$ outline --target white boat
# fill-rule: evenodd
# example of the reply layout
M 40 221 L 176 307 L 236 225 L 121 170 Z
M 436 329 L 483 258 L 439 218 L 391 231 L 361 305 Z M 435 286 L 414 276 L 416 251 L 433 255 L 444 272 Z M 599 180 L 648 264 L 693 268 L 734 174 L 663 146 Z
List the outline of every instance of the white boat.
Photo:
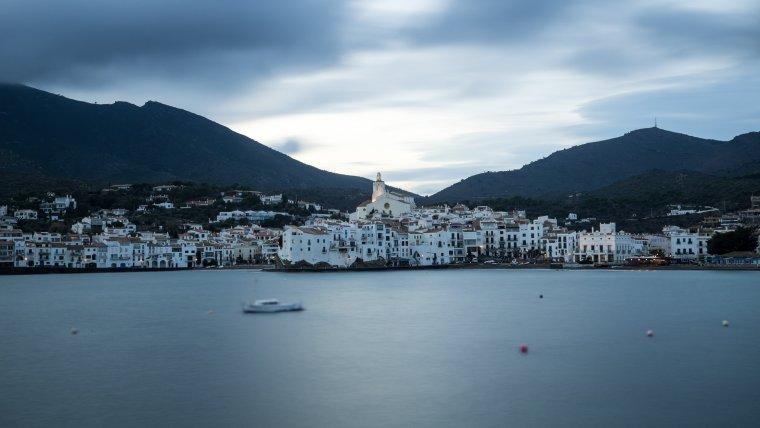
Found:
M 261 300 L 257 300 L 252 303 L 250 302 L 246 302 L 243 307 L 243 311 L 247 313 L 273 313 L 277 312 L 300 311 L 304 309 L 300 302 L 294 303 L 282 303 L 275 299 L 263 299 Z

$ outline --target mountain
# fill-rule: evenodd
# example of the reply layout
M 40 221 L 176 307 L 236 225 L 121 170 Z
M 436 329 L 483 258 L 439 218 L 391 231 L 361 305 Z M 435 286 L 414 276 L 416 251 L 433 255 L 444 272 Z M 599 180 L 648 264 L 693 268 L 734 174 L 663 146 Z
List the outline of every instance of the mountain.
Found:
M 334 189 L 362 189 L 366 195 L 371 189 L 371 181 L 363 178 L 333 173 L 307 165 L 201 116 L 153 101 L 138 106 L 124 102 L 102 105 L 80 102 L 22 85 L 0 84 L 0 180 L 7 188 L 43 186 L 53 183 L 88 183 L 92 184 L 183 181 L 248 185 L 264 190 L 329 188 Z
M 679 204 L 699 206 L 711 206 L 729 212 L 746 208 L 750 202 L 750 196 L 760 194 L 760 177 L 747 176 L 733 177 L 725 177 L 690 171 L 667 171 L 653 170 L 619 181 L 615 183 L 587 193 L 575 194 L 565 199 L 570 207 L 592 215 L 599 215 L 616 218 L 644 217 L 663 214 L 669 204 Z
M 545 158 L 530 163 L 517 170 L 481 173 L 465 179 L 429 197 L 426 202 L 449 202 L 520 196 L 543 199 L 553 199 L 577 192 L 591 191 L 652 170 L 671 171 L 691 171 L 725 176 L 760 172 L 760 132 L 754 132 L 738 136 L 729 141 L 720 141 L 700 138 L 656 128 L 647 128 L 630 132 L 617 138 L 585 144 L 558 151 Z
M 617 223 L 620 229 L 635 233 L 658 231 L 665 225 L 690 226 L 701 222 L 703 215 L 666 216 L 670 204 L 682 204 L 688 206 L 711 206 L 729 212 L 747 208 L 750 202 L 750 196 L 760 194 L 760 173 L 735 177 L 725 177 L 690 171 L 671 171 L 651 170 L 589 192 L 581 192 L 555 199 L 537 199 L 519 196 L 472 201 L 468 201 L 469 205 L 480 203 L 498 210 L 523 209 L 531 217 L 546 215 L 562 219 L 569 213 L 576 213 L 580 218 L 593 217 L 602 222 L 612 221 Z M 589 224 L 575 224 L 576 228 L 587 228 Z
M 671 203 L 706 205 L 721 207 L 724 202 L 739 206 L 729 208 L 736 209 L 748 204 L 751 195 L 760 193 L 760 177 L 752 176 L 726 177 L 691 171 L 668 171 L 652 170 L 590 192 L 588 196 L 610 198 L 615 198 L 620 200 L 637 201 L 650 206 L 654 203 L 666 204 Z

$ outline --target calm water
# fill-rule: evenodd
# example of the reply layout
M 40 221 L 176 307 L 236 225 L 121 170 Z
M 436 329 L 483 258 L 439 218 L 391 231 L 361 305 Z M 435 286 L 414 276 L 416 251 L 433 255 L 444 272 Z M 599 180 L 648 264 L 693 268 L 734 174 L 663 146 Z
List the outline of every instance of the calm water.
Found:
M 760 272 L 505 271 L 470 270 L 333 274 L 284 274 L 247 271 L 214 271 L 0 277 L 0 426 L 292 426 L 315 427 L 364 426 L 760 426 Z M 243 315 L 240 302 L 254 297 L 304 301 L 306 312 L 270 315 Z M 517 352 L 521 342 L 530 345 L 529 355 Z M 68 333 L 72 325 L 80 329 L 78 336 Z M 650 328 L 656 332 L 652 339 L 643 334 Z M 720 326 L 723 319 L 731 320 L 730 328 Z

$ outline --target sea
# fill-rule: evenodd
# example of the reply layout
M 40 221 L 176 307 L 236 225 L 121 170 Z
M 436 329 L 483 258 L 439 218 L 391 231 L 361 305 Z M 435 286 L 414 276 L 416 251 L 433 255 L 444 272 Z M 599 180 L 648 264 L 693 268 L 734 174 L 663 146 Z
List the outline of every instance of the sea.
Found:
M 191 271 L 10 276 L 0 277 L 0 426 L 113 427 L 127 426 L 256 427 L 571 427 L 760 426 L 760 272 L 475 269 L 414 271 L 296 273 L 212 269 Z M 303 302 L 304 312 L 269 314 L 243 314 L 242 302 L 264 298 Z

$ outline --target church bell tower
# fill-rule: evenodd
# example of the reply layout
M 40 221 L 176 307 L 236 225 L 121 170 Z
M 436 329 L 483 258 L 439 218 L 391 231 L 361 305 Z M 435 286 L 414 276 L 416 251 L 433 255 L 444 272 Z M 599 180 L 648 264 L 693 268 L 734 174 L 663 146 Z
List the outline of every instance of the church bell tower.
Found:
M 385 184 L 381 178 L 381 174 L 382 173 L 378 172 L 375 182 L 373 184 L 372 202 L 375 202 L 382 195 L 386 194 Z

